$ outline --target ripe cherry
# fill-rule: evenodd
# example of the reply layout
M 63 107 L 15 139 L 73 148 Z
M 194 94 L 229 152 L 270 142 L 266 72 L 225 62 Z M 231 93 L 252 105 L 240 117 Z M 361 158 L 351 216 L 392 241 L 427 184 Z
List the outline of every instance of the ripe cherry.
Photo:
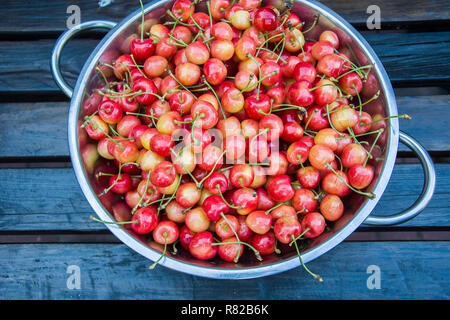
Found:
M 212 233 L 207 231 L 203 231 L 194 235 L 194 237 L 190 240 L 189 245 L 189 251 L 191 255 L 200 260 L 205 260 L 212 259 L 217 253 L 217 247 L 211 245 L 214 241 Z
M 325 220 L 321 214 L 317 212 L 311 212 L 307 214 L 306 214 L 304 218 L 302 219 L 301 224 L 302 230 L 310 229 L 303 235 L 307 238 L 314 238 L 318 236 L 323 233 L 324 230 L 326 225 Z
M 274 226 L 274 232 L 275 236 L 279 242 L 286 244 L 290 243 L 293 238 L 297 238 L 301 233 L 302 229 L 300 222 L 296 218 L 290 217 L 281 217 L 275 221 Z
M 341 199 L 338 196 L 334 195 L 327 195 L 321 200 L 320 207 L 320 211 L 326 220 L 331 221 L 335 221 L 339 219 L 342 215 L 344 211 L 344 206 Z

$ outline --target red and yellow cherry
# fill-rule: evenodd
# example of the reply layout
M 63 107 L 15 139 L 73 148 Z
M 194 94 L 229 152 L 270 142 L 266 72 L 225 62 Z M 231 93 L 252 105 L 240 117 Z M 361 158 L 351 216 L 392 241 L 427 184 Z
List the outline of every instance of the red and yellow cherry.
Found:
M 157 187 L 167 187 L 171 185 L 175 180 L 176 176 L 176 172 L 174 167 L 172 163 L 168 161 L 163 161 L 159 163 L 158 163 L 152 171 L 151 170 L 150 176 L 150 180 L 153 185 Z
M 314 193 L 309 189 L 301 188 L 303 189 L 297 189 L 292 199 L 292 204 L 295 209 L 295 210 L 300 211 L 300 214 L 304 215 L 309 212 L 313 212 L 317 207 L 317 201 Z
M 344 206 L 342 201 L 338 196 L 334 195 L 327 195 L 321 200 L 320 207 L 320 212 L 326 220 L 331 221 L 335 221 L 339 219 L 342 215 L 344 211 Z
M 327 79 L 323 79 L 318 81 L 315 85 L 316 86 L 313 92 L 314 98 L 314 102 L 318 105 L 326 105 L 331 103 L 336 100 L 338 96 L 338 92 L 337 88 L 334 83 Z
M 275 221 L 280 218 L 283 217 L 292 217 L 296 219 L 297 221 L 297 213 L 295 209 L 291 206 L 289 205 L 283 204 L 279 206 L 270 211 L 270 213 L 272 216 L 273 221 Z
M 154 229 L 158 223 L 158 217 L 156 209 L 152 206 L 150 206 L 145 208 L 141 208 L 136 211 L 133 216 L 133 220 L 137 220 L 137 223 L 131 223 L 131 227 L 134 232 L 138 234 L 147 234 L 154 230 Z
M 111 100 L 106 100 L 100 104 L 98 108 L 99 112 L 98 114 L 103 121 L 109 124 L 115 124 L 119 122 L 122 117 L 123 113 L 121 106 L 118 103 Z
M 223 94 L 221 98 L 221 103 L 224 110 L 224 111 L 232 113 L 237 113 L 243 110 L 245 101 L 242 92 L 233 85 L 233 86 L 226 90 Z
M 213 234 L 208 231 L 201 231 L 192 237 L 189 242 L 189 251 L 191 255 L 197 259 L 202 260 L 206 260 L 211 259 L 215 257 L 217 253 L 217 246 L 211 246 L 214 241 Z
M 254 211 L 247 215 L 246 222 L 246 223 L 251 230 L 257 234 L 264 234 L 271 230 L 272 222 L 272 217 L 270 214 L 266 214 L 265 211 L 256 210 L 258 211 Z
M 330 114 L 330 118 L 333 125 L 335 129 L 342 132 L 343 131 L 350 127 L 351 128 L 355 126 L 358 123 L 359 119 L 358 112 L 348 106 L 344 105 L 342 105 L 336 109 Z
M 314 189 L 319 186 L 320 182 L 320 178 L 321 178 L 319 170 L 311 166 L 306 166 L 298 170 L 296 175 L 299 182 L 302 187 L 308 189 Z
M 282 243 L 286 244 L 290 243 L 293 239 L 298 237 L 302 233 L 302 228 L 300 223 L 295 217 L 285 217 L 281 217 L 275 221 L 274 226 L 274 233 L 277 240 Z
M 185 53 L 188 60 L 190 62 L 197 65 L 202 65 L 206 63 L 210 57 L 210 54 L 208 48 L 205 43 L 198 40 L 194 42 L 189 44 L 186 48 L 186 49 Z
M 311 83 L 315 81 L 317 75 L 316 68 L 312 65 L 309 63 L 305 62 L 301 62 L 299 58 L 297 57 L 299 61 L 295 66 L 293 73 L 293 79 L 294 77 L 296 81 L 303 81 L 301 80 L 307 81 Z
M 345 196 L 349 194 L 351 190 L 348 186 L 348 178 L 345 172 L 335 169 L 336 173 L 330 172 L 323 177 L 321 184 L 323 191 L 329 194 L 333 194 L 341 197 Z
M 153 240 L 157 243 L 166 245 L 167 244 L 172 244 L 176 242 L 174 241 L 177 241 L 179 237 L 179 229 L 177 225 L 177 224 L 172 221 L 166 221 L 160 221 L 153 230 L 152 234 Z
M 256 209 L 258 205 L 258 198 L 257 194 L 253 189 L 247 188 L 240 188 L 235 190 L 232 194 L 232 202 L 234 206 L 238 208 L 237 213 L 241 215 L 247 215 Z
M 176 200 L 178 204 L 185 208 L 188 208 L 193 206 L 197 204 L 200 199 L 201 195 L 201 190 L 198 189 L 195 183 L 191 182 L 189 182 L 184 184 L 180 185 L 176 193 Z
M 238 238 L 232 236 L 228 238 L 223 240 L 219 246 L 218 250 L 218 254 L 222 260 L 229 262 L 237 262 L 239 258 L 243 255 L 244 249 L 244 247 L 242 243 L 238 242 Z
M 302 219 L 301 224 L 302 230 L 310 229 L 304 234 L 304 237 L 309 238 L 314 238 L 318 236 L 323 233 L 324 229 L 325 231 L 326 224 L 325 220 L 321 214 L 317 212 L 311 212 L 307 214 L 306 214 L 304 218 Z
M 354 164 L 356 165 L 351 166 L 348 171 L 348 179 L 351 186 L 357 189 L 363 189 L 370 185 L 373 179 L 374 175 L 374 168 L 368 165 Z
M 260 70 L 260 74 L 259 76 L 261 80 L 261 84 L 267 87 L 270 87 L 276 84 L 280 81 L 282 76 L 281 69 L 280 65 L 277 63 L 269 61 L 261 65 Z
M 336 151 L 338 148 L 338 143 L 339 139 L 336 139 L 341 136 L 333 129 L 331 128 L 324 128 L 326 129 L 321 129 L 316 135 L 314 138 L 314 143 L 317 145 L 324 145 L 331 149 L 332 151 Z
M 197 84 L 200 79 L 201 73 L 199 66 L 195 64 L 190 62 L 188 62 L 177 65 L 175 69 L 175 75 L 176 77 L 179 81 L 181 83 L 185 86 L 191 86 Z
M 282 175 L 287 173 L 289 163 L 286 156 L 283 152 L 273 151 L 272 151 L 268 157 L 267 159 L 270 164 L 267 168 L 266 166 L 266 171 L 267 175 L 272 176 Z
M 194 102 L 191 108 L 191 114 L 194 119 L 197 119 L 196 124 L 198 123 L 205 130 L 213 128 L 217 124 L 218 120 L 218 112 L 211 103 L 205 100 L 198 100 Z
M 370 123 L 373 121 L 371 115 L 366 112 L 362 111 L 360 115 L 359 116 L 359 120 L 356 125 L 352 128 L 356 136 L 357 135 L 362 134 L 370 131 L 371 127 Z
M 185 216 L 185 223 L 188 228 L 192 231 L 195 232 L 200 232 L 208 230 L 208 229 L 210 225 L 210 221 L 207 217 L 202 207 L 197 207 L 187 212 Z
M 191 1 L 187 0 L 176 0 L 173 5 L 171 11 L 172 13 L 175 17 L 183 22 L 186 22 L 189 18 L 190 16 L 194 14 L 195 10 L 195 6 L 194 5 L 193 6 Z
M 330 30 L 326 30 L 322 32 L 319 37 L 319 41 L 326 41 L 330 43 L 335 49 L 338 49 L 339 47 L 339 38 L 336 33 Z
M 286 33 L 285 44 L 285 48 L 288 52 L 295 53 L 301 50 L 305 42 L 305 39 L 303 33 L 298 29 L 293 29 L 289 30 L 288 27 L 285 31 Z
M 326 55 L 333 54 L 334 52 L 334 48 L 332 44 L 330 42 L 326 41 L 318 41 L 312 45 L 311 50 L 312 57 L 316 60 L 319 60 Z
M 213 25 L 213 26 L 211 30 L 211 35 L 217 40 L 227 40 L 231 41 L 233 38 L 233 30 L 231 26 L 228 23 L 224 22 L 218 22 Z
M 141 78 L 134 81 L 133 86 L 133 90 L 136 94 L 135 98 L 140 104 L 149 105 L 153 103 L 157 98 L 158 89 L 157 88 L 152 80 L 147 78 Z
M 160 116 L 157 122 L 156 126 L 157 130 L 161 133 L 166 134 L 171 136 L 174 131 L 181 128 L 180 122 L 182 121 L 181 115 L 178 112 L 174 111 L 170 111 Z
M 215 168 L 216 170 L 222 167 L 223 161 L 223 151 L 218 147 L 212 144 L 206 146 L 201 155 L 201 159 L 199 160 L 198 165 L 199 169 L 202 169 L 209 172 Z
M 342 74 L 343 70 L 345 71 L 347 69 L 343 68 L 345 61 L 335 54 L 328 54 L 319 59 L 316 66 L 316 68 L 318 73 L 324 75 L 325 75 L 330 78 L 337 78 L 338 76 Z
M 358 164 L 360 165 L 364 164 L 367 158 L 367 152 L 363 146 L 362 148 L 362 145 L 355 143 L 351 143 L 344 148 L 342 152 L 341 157 L 342 164 L 345 168 L 349 168 L 353 166 Z
M 166 134 L 160 133 L 154 134 L 150 141 L 150 150 L 151 150 L 161 156 L 166 157 L 170 156 L 171 152 L 170 149 L 174 147 L 175 143 L 171 136 Z
M 355 96 L 360 93 L 363 88 L 363 83 L 360 77 L 355 73 L 357 72 L 352 72 L 341 76 L 340 80 L 339 78 L 339 85 L 343 92 L 352 96 Z
M 215 194 L 223 193 L 227 190 L 228 186 L 228 181 L 227 177 L 223 173 L 216 171 L 214 171 L 210 176 L 206 178 L 203 184 L 204 188 L 210 192 L 210 193 Z
M 190 114 L 191 108 L 196 98 L 195 98 L 193 94 L 188 91 L 184 90 L 180 90 L 172 94 L 169 100 L 170 109 L 177 112 L 181 115 Z
M 314 145 L 309 151 L 308 158 L 311 165 L 315 168 L 320 170 L 326 168 L 327 163 L 329 163 L 333 161 L 335 156 L 333 150 L 329 148 L 329 147 L 325 145 L 320 144 L 318 145 Z
M 250 187 L 254 179 L 254 172 L 251 166 L 247 164 L 243 163 L 241 164 L 237 164 L 235 165 L 231 168 L 229 177 L 230 181 L 234 187 L 238 188 L 245 187 Z
M 246 155 L 249 162 L 250 163 L 260 163 L 262 162 L 268 157 L 270 152 L 267 140 L 264 136 L 260 135 L 256 136 L 254 136 L 247 139 Z
M 300 106 L 304 107 L 309 106 L 314 102 L 314 96 L 310 89 L 312 89 L 311 83 L 305 80 L 301 80 L 292 84 L 289 88 L 287 92 L 287 97 L 291 103 Z
M 309 149 L 303 142 L 297 141 L 296 141 L 289 146 L 286 153 L 287 159 L 290 163 L 295 165 L 299 165 L 305 162 L 308 158 Z
M 185 219 L 185 207 L 181 206 L 177 201 L 173 200 L 166 205 L 165 209 L 166 215 L 169 220 L 174 222 L 177 223 L 184 223 Z
M 218 40 L 214 40 L 211 44 L 211 55 L 212 57 L 217 59 L 220 61 L 225 61 L 230 60 L 233 56 L 235 52 L 235 48 L 232 41 L 231 40 L 221 39 L 216 39 Z
M 267 191 L 270 197 L 274 200 L 278 202 L 284 202 L 288 201 L 293 198 L 295 192 L 291 184 L 290 177 L 287 175 L 280 175 L 273 178 L 267 185 Z
M 238 220 L 236 216 L 230 215 L 224 215 L 216 222 L 215 227 L 215 231 L 218 236 L 223 239 L 225 239 L 234 236 L 236 231 L 237 232 L 240 225 Z

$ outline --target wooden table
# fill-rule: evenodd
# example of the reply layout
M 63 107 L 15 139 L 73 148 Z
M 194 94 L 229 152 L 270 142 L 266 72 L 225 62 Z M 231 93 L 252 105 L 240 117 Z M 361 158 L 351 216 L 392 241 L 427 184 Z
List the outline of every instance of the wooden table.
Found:
M 395 87 L 400 112 L 412 115 L 412 120 L 400 120 L 400 128 L 418 139 L 434 157 L 438 177 L 436 191 L 432 201 L 422 214 L 407 223 L 394 227 L 373 228 L 361 227 L 339 246 L 308 265 L 322 275 L 324 283 L 316 283 L 300 268 L 262 279 L 239 281 L 218 281 L 191 276 L 159 266 L 153 272 L 148 269 L 149 261 L 120 243 L 104 226 L 88 219 L 93 212 L 79 188 L 70 163 L 67 140 L 67 116 L 69 101 L 56 86 L 49 70 L 49 59 L 56 37 L 66 29 L 67 9 L 74 1 L 19 1 L 7 0 L 2 2 L 2 18 L 0 22 L 0 185 L 0 299 L 323 299 L 450 299 L 449 267 L 450 263 L 450 108 L 449 104 L 450 70 L 450 5 L 448 1 L 389 0 L 323 1 L 359 29 L 370 43 L 383 62 Z M 422 188 L 423 174 L 417 159 L 402 146 L 389 186 L 375 210 L 375 214 L 391 214 L 412 205 Z M 86 59 L 103 34 L 89 34 L 68 44 L 62 56 L 64 75 L 73 85 Z M 81 21 L 96 19 L 119 20 L 140 6 L 136 0 L 116 0 L 107 7 L 99 8 L 97 1 L 78 0 L 74 3 L 81 8 Z M 366 26 L 367 6 L 377 4 L 381 10 L 381 30 L 369 31 Z M 367 285 L 370 265 L 378 266 L 381 273 L 380 289 L 369 289 Z M 78 266 L 81 277 L 80 290 L 67 285 L 73 270 L 70 266 Z

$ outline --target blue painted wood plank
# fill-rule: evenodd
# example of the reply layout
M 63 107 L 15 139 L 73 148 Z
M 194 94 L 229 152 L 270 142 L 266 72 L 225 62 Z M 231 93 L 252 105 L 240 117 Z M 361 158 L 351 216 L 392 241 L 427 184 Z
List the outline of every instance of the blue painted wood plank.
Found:
M 308 264 L 309 268 L 323 277 L 324 282 L 319 283 L 314 280 L 300 267 L 277 275 L 258 279 L 235 281 L 213 280 L 188 275 L 159 266 L 152 270 L 147 269 L 151 262 L 121 244 L 74 244 L 68 245 L 44 244 L 0 245 L 0 288 L 0 299 L 236 299 L 240 300 L 251 299 L 405 299 L 450 299 L 450 283 L 448 271 L 450 252 L 449 242 L 394 242 L 350 243 L 346 242 Z M 68 266 L 78 266 L 80 271 L 81 289 L 70 290 L 67 286 Z M 379 267 L 381 277 L 379 289 L 368 289 L 367 282 L 370 275 L 366 272 L 370 265 Z

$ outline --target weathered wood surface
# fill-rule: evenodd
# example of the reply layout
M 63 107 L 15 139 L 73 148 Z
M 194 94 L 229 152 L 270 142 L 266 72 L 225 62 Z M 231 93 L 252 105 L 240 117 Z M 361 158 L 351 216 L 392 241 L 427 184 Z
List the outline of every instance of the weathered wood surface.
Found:
M 258 300 L 267 299 L 411 299 L 450 299 L 450 282 L 447 276 L 450 255 L 449 242 L 406 242 L 342 243 L 329 252 L 308 264 L 309 268 L 323 277 L 324 282 L 320 283 L 313 280 L 301 267 L 276 275 L 259 279 L 234 281 L 214 280 L 191 276 L 159 266 L 153 270 L 149 270 L 150 261 L 121 244 L 74 244 L 70 245 L 42 244 L 0 245 L 0 273 L 1 299 L 179 299 L 254 299 Z M 381 273 L 380 289 L 368 289 L 367 285 L 368 277 L 367 268 L 372 265 L 378 266 Z M 71 273 L 67 273 L 68 266 L 79 266 L 81 285 L 80 289 L 68 289 L 67 280 Z
M 442 84 L 450 81 L 450 32 L 416 33 L 370 33 L 364 35 L 381 60 L 387 71 L 392 82 L 397 85 L 424 85 L 425 82 Z M 43 39 L 35 41 L 0 41 L 0 54 L 3 62 L 0 66 L 0 93 L 4 95 L 19 93 L 48 94 L 62 94 L 53 79 L 50 69 L 49 61 L 55 41 L 54 39 Z M 64 77 L 70 84 L 74 85 L 85 62 L 100 40 L 93 39 L 76 39 L 68 43 L 61 56 L 61 64 Z M 18 52 L 27 53 L 22 55 L 18 59 Z
M 68 102 L 43 102 L 33 103 L 0 103 L 0 118 L 5 120 L 0 128 L 0 157 L 7 158 L 48 157 L 68 157 L 67 126 Z M 407 113 L 411 116 L 412 120 L 400 120 L 400 128 L 420 141 L 428 151 L 441 153 L 450 150 L 450 96 L 444 95 L 442 96 L 411 96 L 397 97 L 399 114 Z M 399 150 L 404 151 L 409 150 L 401 144 Z
M 132 12 L 140 8 L 138 0 L 116 0 L 106 7 L 100 8 L 98 1 L 84 0 L 79 0 L 75 3 L 69 0 L 39 1 L 31 1 L 19 2 L 12 0 L 2 1 L 2 9 L 5 19 L 0 20 L 0 34 L 21 33 L 27 32 L 31 33 L 40 32 L 48 33 L 63 32 L 67 27 L 67 20 L 73 11 L 66 12 L 68 7 L 75 4 L 80 8 L 81 21 L 103 19 L 115 21 L 119 21 Z M 367 13 L 367 8 L 372 5 L 377 5 L 381 12 L 382 24 L 399 26 L 414 23 L 421 23 L 436 20 L 444 21 L 450 19 L 450 6 L 447 0 L 434 0 L 428 1 L 412 0 L 408 1 L 402 0 L 393 1 L 385 0 L 338 1 L 328 0 L 319 1 L 329 7 L 351 23 L 361 28 L 365 27 L 367 19 L 372 12 Z M 151 1 L 144 1 L 145 5 Z
M 83 231 L 103 230 L 107 229 L 103 224 L 90 220 L 89 216 L 94 213 L 81 191 L 71 168 L 57 169 L 0 169 L 0 178 L 2 189 L 0 196 L 0 231 L 47 230 L 66 230 Z M 388 187 L 373 213 L 382 215 L 393 214 L 410 206 L 421 192 L 423 183 L 423 175 L 419 164 L 397 164 L 395 168 Z M 436 191 L 431 203 L 418 217 L 400 226 L 407 227 L 417 226 L 424 227 L 450 227 L 449 209 L 450 205 L 450 164 L 438 164 L 436 168 L 438 178 Z

